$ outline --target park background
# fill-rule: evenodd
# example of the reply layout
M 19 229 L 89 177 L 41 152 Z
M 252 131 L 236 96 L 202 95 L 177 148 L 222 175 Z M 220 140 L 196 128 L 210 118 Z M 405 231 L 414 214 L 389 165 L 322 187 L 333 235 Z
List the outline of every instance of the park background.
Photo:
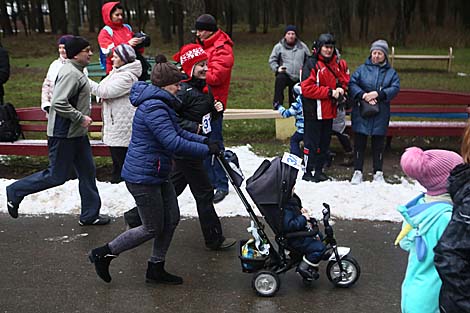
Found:
M 228 108 L 271 108 L 274 83 L 274 75 L 270 70 L 267 62 L 273 46 L 283 37 L 285 25 L 292 24 L 297 25 L 300 38 L 310 47 L 320 33 L 329 32 L 334 34 L 343 58 L 348 62 L 351 73 L 368 57 L 371 42 L 379 38 L 387 39 L 390 46 L 395 46 L 397 54 L 415 54 L 446 55 L 451 45 L 455 55 L 451 72 L 447 72 L 446 62 L 436 61 L 413 61 L 399 60 L 395 62 L 395 67 L 400 76 L 402 88 L 470 92 L 470 2 L 463 0 L 392 0 L 388 1 L 354 0 L 311 1 L 303 0 L 241 0 L 237 1 L 195 0 L 124 0 L 125 21 L 133 26 L 135 32 L 141 30 L 151 36 L 152 44 L 144 52 L 149 58 L 161 53 L 171 57 L 183 44 L 194 40 L 191 30 L 195 20 L 200 14 L 208 12 L 216 16 L 219 27 L 230 34 L 234 42 L 235 63 L 233 70 L 228 104 Z M 108 1 L 85 0 L 49 1 L 43 0 L 0 0 L 0 22 L 2 30 L 2 44 L 9 50 L 11 67 L 11 78 L 5 85 L 5 100 L 19 107 L 39 106 L 41 86 L 49 65 L 57 56 L 57 40 L 62 34 L 69 33 L 83 36 L 91 41 L 94 54 L 91 62 L 98 62 L 99 57 L 97 41 L 97 35 L 102 26 L 101 4 Z M 260 155 L 274 156 L 288 150 L 288 142 L 275 140 L 274 120 L 244 120 L 238 121 L 224 121 L 224 134 L 228 145 L 243 145 L 249 142 L 253 150 Z M 398 156 L 405 146 L 418 145 L 429 148 L 441 148 L 458 149 L 458 138 L 406 138 L 394 141 L 394 153 Z M 46 158 L 34 158 L 11 157 L 2 159 L 2 164 L 15 169 L 21 164 L 21 175 L 45 166 Z M 98 167 L 108 165 L 111 160 L 97 158 Z M 338 143 L 333 139 L 333 148 Z

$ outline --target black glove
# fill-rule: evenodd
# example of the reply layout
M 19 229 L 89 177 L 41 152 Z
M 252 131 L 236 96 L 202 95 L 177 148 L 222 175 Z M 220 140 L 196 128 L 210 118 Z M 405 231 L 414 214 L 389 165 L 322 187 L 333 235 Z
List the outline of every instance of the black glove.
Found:
M 273 110 L 276 110 L 276 112 L 281 105 L 279 102 L 273 102 L 272 106 L 273 104 Z
M 217 141 L 213 141 L 207 140 L 209 141 L 205 142 L 209 149 L 209 154 L 214 155 L 220 155 L 221 151 L 221 149 L 219 143 Z M 206 141 L 205 139 L 204 141 Z

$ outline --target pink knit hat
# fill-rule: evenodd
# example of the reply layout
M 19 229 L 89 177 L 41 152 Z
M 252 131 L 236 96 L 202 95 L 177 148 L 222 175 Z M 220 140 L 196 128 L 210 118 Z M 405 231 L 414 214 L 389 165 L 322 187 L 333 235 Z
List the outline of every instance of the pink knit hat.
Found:
M 463 163 L 462 157 L 458 154 L 454 152 L 446 150 L 430 150 L 424 151 L 417 147 L 411 147 L 406 149 L 401 158 L 400 164 L 403 172 L 411 178 L 417 180 L 427 190 L 427 194 L 433 196 L 443 194 L 447 192 L 447 180 L 452 169 L 456 166 Z

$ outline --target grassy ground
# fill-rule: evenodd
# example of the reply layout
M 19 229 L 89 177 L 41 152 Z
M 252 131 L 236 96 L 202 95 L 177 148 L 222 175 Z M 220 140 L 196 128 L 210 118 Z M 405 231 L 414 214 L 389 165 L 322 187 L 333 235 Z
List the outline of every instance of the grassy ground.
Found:
M 266 35 L 260 34 L 249 34 L 245 32 L 235 32 L 234 37 L 234 43 L 235 65 L 233 70 L 229 101 L 229 108 L 271 108 L 274 78 L 267 63 L 268 58 L 274 44 L 279 39 L 279 35 L 274 32 Z M 50 63 L 57 57 L 56 44 L 57 35 L 41 34 L 26 38 L 21 35 L 3 39 L 3 45 L 9 50 L 12 66 L 10 79 L 5 86 L 6 100 L 14 103 L 18 107 L 39 106 L 41 85 Z M 446 62 L 426 61 L 397 61 L 395 65 L 401 79 L 401 88 L 412 88 L 470 92 L 470 48 L 454 48 L 455 58 L 451 73 L 446 72 Z M 224 133 L 228 145 L 251 143 L 257 152 L 268 155 L 277 154 L 288 149 L 287 142 L 280 143 L 274 139 L 274 121 L 268 120 L 252 120 L 248 121 L 224 121 Z M 345 46 L 341 54 L 348 62 L 352 73 L 365 60 L 369 53 L 368 44 L 355 43 Z M 398 54 L 447 54 L 446 44 L 440 43 L 441 48 L 418 47 L 400 48 L 396 50 Z M 177 49 L 176 44 L 160 45 L 161 41 L 157 38 L 152 38 L 152 46 L 145 52 L 150 55 L 161 53 L 171 56 Z M 96 34 L 85 33 L 82 35 L 91 40 L 93 48 L 97 51 Z M 98 62 L 98 53 L 94 54 L 93 61 Z M 456 73 L 466 73 L 468 76 L 461 76 Z M 304 38 L 314 37 L 305 34 Z M 308 45 L 313 40 L 306 40 Z

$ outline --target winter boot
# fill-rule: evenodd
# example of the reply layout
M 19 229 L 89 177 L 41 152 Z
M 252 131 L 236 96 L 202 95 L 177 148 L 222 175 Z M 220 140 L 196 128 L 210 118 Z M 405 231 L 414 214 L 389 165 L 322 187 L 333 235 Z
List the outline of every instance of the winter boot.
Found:
M 149 261 L 147 270 L 146 275 L 146 283 L 158 283 L 174 285 L 178 285 L 183 283 L 183 279 L 180 277 L 166 272 L 164 268 L 165 262 L 160 262 L 154 263 Z
M 111 260 L 118 256 L 112 254 L 109 248 L 108 244 L 104 245 L 106 246 L 99 247 L 92 250 L 89 254 L 89 260 L 94 264 L 97 275 L 107 283 L 111 282 L 111 277 L 109 271 L 109 267 Z
M 298 266 L 296 270 L 304 279 L 310 281 L 317 280 L 319 277 L 318 268 L 318 264 L 315 264 L 307 260 L 305 256 L 304 256 L 302 260 Z

